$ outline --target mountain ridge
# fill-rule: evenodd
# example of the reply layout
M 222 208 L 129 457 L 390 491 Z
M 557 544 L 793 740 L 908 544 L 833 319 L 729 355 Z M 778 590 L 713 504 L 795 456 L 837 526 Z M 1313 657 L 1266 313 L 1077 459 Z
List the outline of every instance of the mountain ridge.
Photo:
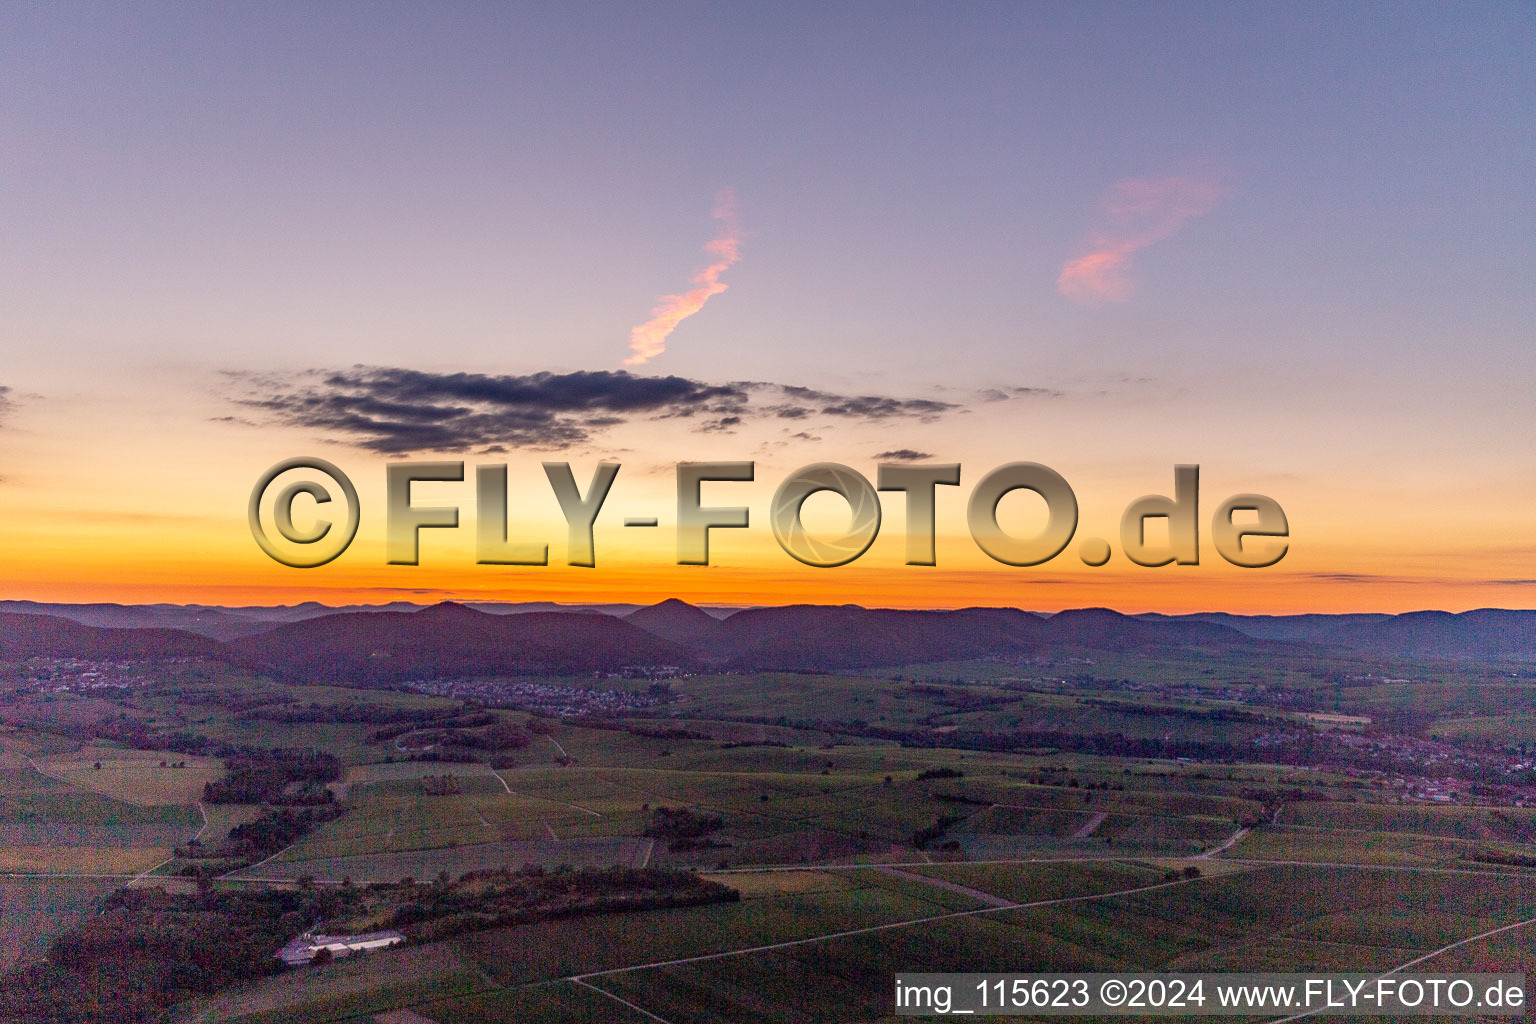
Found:
M 708 610 L 673 597 L 649 606 L 439 602 L 431 606 L 408 603 L 332 608 L 314 603 L 267 608 L 190 605 L 62 605 L 0 601 L 0 657 L 216 657 L 253 669 L 291 676 L 300 665 L 342 680 L 385 681 L 424 671 L 594 673 L 641 664 L 734 670 L 851 670 L 988 657 L 1028 657 L 1059 649 L 1121 651 L 1168 647 L 1262 651 L 1273 645 L 1301 645 L 1389 657 L 1527 661 L 1536 659 L 1536 611 L 1515 609 L 1378 613 L 1276 615 L 1123 613 L 1108 608 L 1081 608 L 1046 614 L 1005 607 L 916 610 L 809 604 Z

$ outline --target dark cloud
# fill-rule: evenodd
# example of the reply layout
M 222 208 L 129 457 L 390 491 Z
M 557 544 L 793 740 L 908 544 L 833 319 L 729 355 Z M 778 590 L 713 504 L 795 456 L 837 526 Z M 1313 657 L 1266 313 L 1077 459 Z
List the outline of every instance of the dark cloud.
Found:
M 764 410 L 779 419 L 803 419 L 812 415 L 815 411 L 809 407 L 792 405 L 780 405 L 768 407 Z
M 565 374 L 541 373 L 520 376 L 461 373 L 443 374 L 388 367 L 355 367 L 347 371 L 311 374 L 283 385 L 268 378 L 252 380 L 258 393 L 241 398 L 242 404 L 268 412 L 281 421 L 316 429 L 383 454 L 519 448 L 546 449 L 585 443 L 596 432 L 638 417 L 691 416 L 700 411 L 722 416 L 746 404 L 747 392 L 735 385 L 709 385 L 675 376 L 637 376 L 624 371 L 582 371 Z
M 901 448 L 878 453 L 872 458 L 882 461 L 920 461 L 930 459 L 934 457 L 931 453 L 907 448 Z
M 981 389 L 975 393 L 979 399 L 986 402 L 997 402 L 1008 401 L 1015 398 L 1053 398 L 1062 397 L 1064 392 L 1053 388 L 1026 386 L 1010 386 Z
M 242 406 L 262 411 L 278 421 L 316 430 L 346 442 L 390 456 L 425 451 L 556 449 L 586 443 L 598 432 L 636 420 L 697 419 L 699 432 L 729 432 L 755 418 L 802 420 L 815 415 L 872 420 L 908 417 L 927 422 L 961 407 L 949 402 L 873 395 L 842 395 L 799 386 L 753 381 L 712 384 L 677 376 L 639 376 L 622 370 L 508 375 L 428 372 L 401 368 L 357 366 L 345 371 L 316 371 L 287 378 L 231 374 L 243 393 L 236 399 Z
M 1342 572 L 1308 572 L 1295 574 L 1304 578 L 1325 582 L 1398 585 L 1443 584 L 1450 581 L 1440 578 Z
M 885 419 L 895 417 L 914 417 L 927 421 L 936 419 L 943 414 L 961 408 L 954 403 L 930 399 L 903 399 L 874 395 L 850 396 L 835 394 L 799 386 L 758 384 L 758 387 L 776 388 L 796 403 L 792 408 L 810 405 L 823 415 L 870 419 Z
M 1536 579 L 1526 578 L 1453 579 L 1444 577 L 1387 575 L 1344 572 L 1307 572 L 1294 574 L 1303 578 L 1327 582 L 1400 585 L 1426 585 L 1441 586 L 1455 584 L 1472 584 L 1496 586 L 1521 587 L 1536 586 Z
M 0 420 L 3 420 L 7 414 L 11 411 L 15 404 L 11 397 L 12 393 L 12 389 L 7 386 L 0 386 Z

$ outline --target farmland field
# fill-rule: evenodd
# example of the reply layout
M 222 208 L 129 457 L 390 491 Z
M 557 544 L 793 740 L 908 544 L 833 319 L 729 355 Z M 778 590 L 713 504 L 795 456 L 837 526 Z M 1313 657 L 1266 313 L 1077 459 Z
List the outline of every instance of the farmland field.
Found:
M 195 808 L 183 806 L 145 806 L 126 803 L 88 792 L 48 792 L 0 797 L 0 844 L 16 846 L 57 844 L 66 846 L 95 845 L 110 847 L 166 846 L 189 839 L 203 822 Z
M 474 915 L 416 944 L 202 993 L 175 1010 L 176 1021 L 359 1022 L 398 1009 L 435 1021 L 569 1021 L 768 1022 L 889 1020 L 889 977 L 913 969 L 1392 967 L 1447 943 L 1536 913 L 1536 787 L 1381 769 L 1369 760 L 1291 764 L 1260 744 L 1249 757 L 1129 753 L 1170 734 L 1224 753 L 1287 730 L 1311 730 L 1312 742 L 1378 743 L 1378 722 L 1407 712 L 1428 689 L 1441 717 L 1483 705 L 1477 687 L 1402 673 L 1403 681 L 1341 690 L 1326 710 L 1301 712 L 1242 702 L 1243 687 L 1317 684 L 1305 670 L 1244 662 L 1108 658 L 1143 685 L 1177 688 L 1157 698 L 1059 672 L 1001 675 L 996 664 L 948 665 L 944 682 L 821 673 L 706 674 L 667 681 L 675 700 L 634 718 L 558 720 L 416 694 L 204 676 L 186 703 L 169 687 L 142 695 L 19 697 L 0 737 L 0 878 L 11 957 L 34 957 L 117 886 L 166 887 L 192 902 L 250 893 L 363 894 L 413 878 L 406 903 L 423 907 L 464 875 L 537 865 L 556 877 L 584 866 L 677 869 L 729 888 L 736 901 L 598 913 L 588 906 L 552 921 Z M 1525 947 L 1504 938 L 1453 955 L 1524 963 Z M 1433 746 L 1423 754 L 1435 766 L 1486 753 Z M 982 730 L 1048 726 L 1050 743 Z M 284 772 L 323 751 L 313 784 Z M 372 930 L 389 917 L 364 913 L 332 926 Z M 207 753 L 150 750 L 157 736 Z M 288 937 L 316 923 L 303 917 L 282 922 Z M 456 729 L 466 738 L 447 760 L 444 741 Z M 242 757 L 250 766 L 239 787 L 228 783 Z M 1392 756 L 1428 739 L 1393 739 Z M 34 873 L 113 877 L 29 880 Z M 1337 717 L 1372 719 L 1340 730 Z
M 578 1007 L 598 1020 L 643 1020 L 616 1003 L 591 1002 L 580 991 L 589 984 L 670 1021 L 883 1021 L 889 1019 L 889 980 L 896 972 L 931 970 L 1067 970 L 1224 970 L 1385 969 L 1491 927 L 1536 917 L 1536 897 L 1531 890 L 1472 885 L 1455 876 L 1344 868 L 1252 867 L 1231 875 L 1166 881 L 1163 872 L 1143 863 L 1090 865 L 949 865 L 918 869 L 923 873 L 959 879 L 1025 902 L 1068 900 L 1025 909 L 937 904 L 879 886 L 876 872 L 783 872 L 794 892 L 780 892 L 758 879 L 743 884 L 750 897 L 737 907 L 649 913 L 626 919 L 576 921 L 552 932 L 513 927 L 460 940 L 452 945 L 482 972 L 472 994 L 454 992 L 452 982 L 398 1001 L 435 1020 L 494 1020 L 515 1011 L 519 1020 L 559 1021 Z M 1532 967 L 1530 945 L 1493 940 L 1441 954 L 1468 969 L 1497 962 L 1512 970 Z M 371 1004 L 361 1001 L 343 1006 L 318 998 L 264 1020 L 340 1021 Z M 362 962 L 327 968 L 362 984 L 374 968 Z
M 471 872 L 531 864 L 551 866 L 639 866 L 644 860 L 651 842 L 636 838 L 607 839 L 537 840 L 499 842 L 371 854 L 309 859 L 278 859 L 230 876 L 235 880 L 251 877 L 266 879 L 296 879 L 305 876 L 326 880 L 352 879 L 356 882 L 394 882 L 405 878 L 430 879 L 443 872 L 456 876 Z
M 74 752 L 37 759 L 39 771 L 57 777 L 77 787 L 130 803 L 145 805 L 184 805 L 194 803 L 201 798 L 205 784 L 220 777 L 225 769 L 219 760 L 111 747 L 86 746 Z
M 171 848 L 166 846 L 71 845 L 60 843 L 27 845 L 13 844 L 0 848 L 0 874 L 19 874 L 108 875 L 125 876 L 147 869 L 171 857 Z

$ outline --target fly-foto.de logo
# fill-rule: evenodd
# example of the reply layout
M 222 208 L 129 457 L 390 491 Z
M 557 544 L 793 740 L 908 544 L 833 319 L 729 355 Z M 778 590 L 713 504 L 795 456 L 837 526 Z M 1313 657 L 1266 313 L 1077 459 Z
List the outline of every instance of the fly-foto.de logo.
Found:
M 830 568 L 853 563 L 869 549 L 881 530 L 881 491 L 903 493 L 906 513 L 905 564 L 936 566 L 936 511 L 938 488 L 960 486 L 960 464 L 878 464 L 875 482 L 847 465 L 826 462 L 807 465 L 786 477 L 773 494 L 768 517 L 773 536 L 787 555 L 809 566 Z M 297 569 L 321 566 L 340 556 L 355 538 L 363 514 L 356 487 L 340 468 L 321 458 L 299 457 L 277 463 L 260 476 L 249 498 L 248 521 L 257 545 L 274 560 Z M 1061 555 L 1075 539 L 1079 518 L 1078 498 L 1062 475 L 1039 463 L 1012 462 L 985 473 L 967 497 L 966 523 L 973 542 L 996 562 L 1021 567 L 1041 565 Z M 1120 519 L 1119 548 L 1128 562 L 1147 567 L 1200 564 L 1199 465 L 1177 465 L 1172 496 L 1144 495 L 1127 504 Z M 704 486 L 709 483 L 713 502 L 730 494 L 728 485 L 755 481 L 755 463 L 748 461 L 677 463 L 675 521 L 677 565 L 709 565 L 710 530 L 750 528 L 747 506 L 704 503 Z M 413 483 L 465 481 L 465 463 L 414 461 L 387 464 L 385 510 L 386 563 L 418 565 L 421 529 L 458 529 L 460 506 L 412 502 Z M 1263 495 L 1244 493 L 1222 499 L 1209 519 L 1210 542 L 1219 556 L 1236 567 L 1261 568 L 1279 563 L 1289 549 L 1289 523 L 1279 503 Z M 509 536 L 508 466 L 503 463 L 475 467 L 475 563 L 483 565 L 548 566 L 547 540 Z M 583 492 L 568 462 L 543 462 L 543 469 L 568 526 L 567 565 L 596 567 L 594 527 L 622 465 L 601 461 Z M 1046 524 L 1032 536 L 1011 535 L 998 524 L 998 505 L 1006 495 L 1019 490 L 1031 491 L 1046 503 Z M 849 524 L 841 533 L 808 530 L 801 513 L 808 498 L 822 491 L 839 496 L 848 506 Z M 1114 554 L 1109 540 L 1091 536 L 1078 542 L 1078 555 L 1087 566 L 1104 566 Z M 654 510 L 622 517 L 625 528 L 656 529 L 662 522 Z M 317 511 L 313 523 L 300 527 L 293 513 L 302 498 Z M 1166 520 L 1166 540 L 1149 540 L 1147 522 Z M 341 525 L 323 514 L 339 497 L 345 509 Z M 309 477 L 316 472 L 330 478 L 330 487 Z

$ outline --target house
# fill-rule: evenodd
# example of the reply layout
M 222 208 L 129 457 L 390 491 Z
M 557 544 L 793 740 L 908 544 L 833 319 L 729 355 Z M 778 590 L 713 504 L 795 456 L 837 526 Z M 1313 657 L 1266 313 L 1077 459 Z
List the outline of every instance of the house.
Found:
M 288 964 L 296 966 L 310 963 L 323 950 L 328 950 L 332 957 L 343 957 L 359 951 L 370 951 L 401 944 L 405 941 L 404 934 L 393 930 L 366 933 L 352 936 L 333 936 L 304 933 L 288 943 L 274 955 Z

